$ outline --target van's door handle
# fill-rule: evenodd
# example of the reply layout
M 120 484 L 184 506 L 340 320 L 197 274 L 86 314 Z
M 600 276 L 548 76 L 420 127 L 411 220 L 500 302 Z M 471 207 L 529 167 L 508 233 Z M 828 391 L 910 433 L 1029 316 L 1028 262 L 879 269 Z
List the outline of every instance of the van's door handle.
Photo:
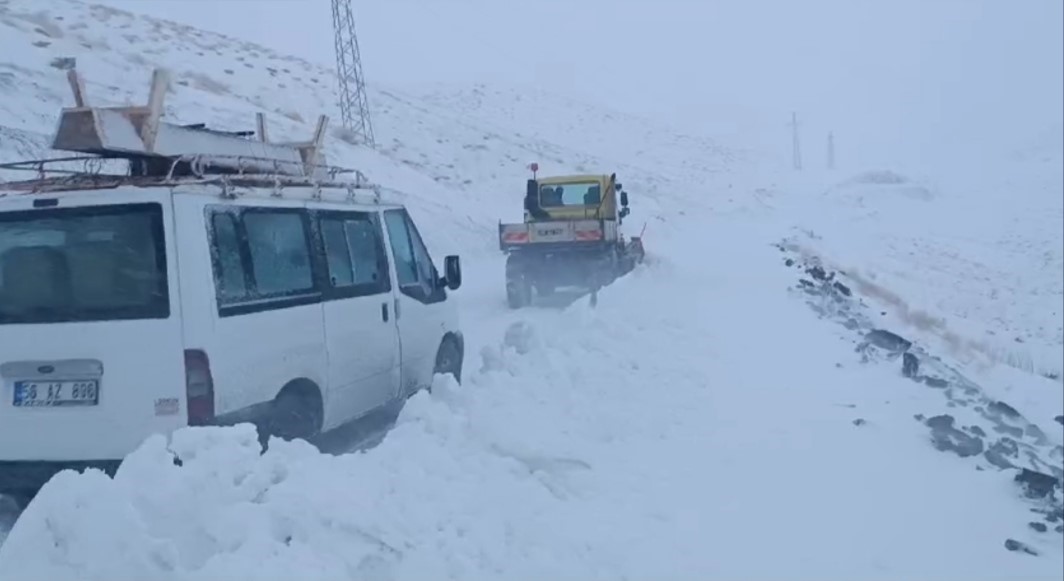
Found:
M 398 298 L 394 298 L 394 306 L 395 314 L 397 321 L 400 317 L 400 302 Z
M 381 308 L 382 320 L 386 322 L 389 320 L 388 305 L 386 302 L 382 303 Z

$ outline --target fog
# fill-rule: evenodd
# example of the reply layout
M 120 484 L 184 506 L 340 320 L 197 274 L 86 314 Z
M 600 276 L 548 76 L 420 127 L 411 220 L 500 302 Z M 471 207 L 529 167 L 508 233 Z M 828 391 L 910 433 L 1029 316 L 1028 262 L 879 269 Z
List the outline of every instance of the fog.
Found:
M 557 93 L 662 120 L 696 133 L 764 141 L 789 148 L 789 114 L 798 111 L 807 148 L 820 148 L 828 129 L 836 132 L 840 157 L 875 162 L 943 155 L 981 148 L 1008 149 L 1061 126 L 1064 103 L 1064 4 L 1059 0 L 444 0 L 354 0 L 365 74 L 370 84 L 383 87 L 435 82 L 532 84 Z M 278 50 L 328 64 L 333 61 L 330 0 L 104 0 L 106 4 L 166 18 L 272 46 Z

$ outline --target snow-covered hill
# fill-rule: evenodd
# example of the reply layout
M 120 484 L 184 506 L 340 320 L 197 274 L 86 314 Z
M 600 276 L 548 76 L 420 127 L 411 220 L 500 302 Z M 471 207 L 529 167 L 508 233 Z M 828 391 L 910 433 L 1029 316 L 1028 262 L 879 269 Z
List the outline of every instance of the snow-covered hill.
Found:
M 240 428 L 190 430 L 150 440 L 126 460 L 114 481 L 98 473 L 58 475 L 21 516 L 0 551 L 0 579 L 446 579 L 530 578 L 1047 579 L 1061 577 L 1061 428 L 1054 419 L 1064 405 L 1060 371 L 1062 272 L 1060 152 L 1052 140 L 1036 140 L 975 176 L 946 168 L 931 176 L 849 167 L 845 173 L 788 175 L 772 164 L 773 151 L 740 149 L 596 107 L 525 89 L 486 84 L 474 87 L 384 87 L 371 90 L 379 147 L 375 152 L 332 138 L 330 161 L 357 167 L 409 204 L 437 256 L 458 251 L 465 257 L 465 285 L 459 292 L 469 348 L 464 386 L 441 381 L 431 395 L 415 396 L 380 446 L 336 457 L 294 442 L 258 455 L 253 434 Z M 68 87 L 53 58 L 76 55 L 92 100 L 143 101 L 151 66 L 167 66 L 178 81 L 168 102 L 168 118 L 232 129 L 251 128 L 255 111 L 266 111 L 277 136 L 307 135 L 315 115 L 331 111 L 333 79 L 324 68 L 215 34 L 67 0 L 31 3 L 0 0 L 0 76 L 0 152 L 6 157 L 42 154 L 58 108 L 68 101 Z M 617 171 L 632 194 L 633 219 L 647 222 L 648 264 L 602 292 L 596 309 L 580 299 L 566 308 L 504 309 L 501 258 L 495 249 L 495 220 L 517 217 L 526 164 L 534 160 L 548 171 Z M 1014 482 L 1024 467 L 1048 474 L 1049 498 L 1024 498 L 1040 488 Z M 905 378 L 901 365 L 914 355 L 920 366 Z

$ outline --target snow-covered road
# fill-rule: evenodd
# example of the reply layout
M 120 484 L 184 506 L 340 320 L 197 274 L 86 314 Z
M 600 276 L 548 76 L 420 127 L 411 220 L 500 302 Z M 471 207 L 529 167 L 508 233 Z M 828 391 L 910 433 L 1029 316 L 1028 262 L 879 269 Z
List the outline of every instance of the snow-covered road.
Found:
M 98 475 L 62 475 L 47 485 L 0 551 L 0 577 L 7 579 L 427 578 L 737 578 L 742 579 L 1051 578 L 1060 574 L 1059 536 L 1026 535 L 1025 507 L 1007 473 L 977 470 L 972 463 L 936 452 L 911 417 L 939 399 L 934 391 L 902 378 L 896 366 L 858 366 L 850 339 L 787 295 L 793 280 L 772 243 L 781 223 L 766 215 L 673 221 L 655 237 L 650 263 L 602 292 L 596 309 L 581 300 L 566 309 L 503 310 L 500 262 L 486 260 L 471 268 L 462 294 L 471 348 L 464 386 L 440 380 L 433 393 L 414 397 L 382 444 L 363 453 L 330 457 L 301 444 L 277 445 L 260 458 L 251 430 L 194 430 L 178 433 L 171 447 L 185 462 L 176 468 L 162 438 L 153 439 L 128 459 L 114 481 Z M 1047 553 L 1036 559 L 1006 551 L 1001 544 L 1014 536 Z

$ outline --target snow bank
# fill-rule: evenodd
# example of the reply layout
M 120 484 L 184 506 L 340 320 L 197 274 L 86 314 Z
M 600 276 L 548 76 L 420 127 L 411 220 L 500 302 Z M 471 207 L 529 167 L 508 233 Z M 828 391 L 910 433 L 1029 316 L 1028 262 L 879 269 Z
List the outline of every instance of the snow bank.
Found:
M 895 368 L 862 368 L 834 325 L 819 321 L 782 292 L 791 274 L 777 267 L 778 253 L 752 232 L 755 222 L 732 218 L 711 223 L 713 234 L 694 238 L 664 233 L 655 240 L 655 262 L 602 291 L 597 309 L 580 300 L 567 310 L 533 309 L 497 316 L 491 342 L 475 344 L 463 387 L 439 377 L 432 393 L 413 397 L 384 442 L 368 452 L 338 457 L 319 454 L 307 445 L 276 443 L 260 457 L 250 428 L 191 429 L 176 433 L 171 444 L 154 437 L 129 457 L 113 481 L 98 473 L 60 475 L 44 488 L 0 549 L 0 579 L 355 579 L 822 578 L 1011 578 L 1060 575 L 1059 537 L 1024 535 L 1026 509 L 1005 472 L 983 471 L 933 450 L 910 416 L 936 396 L 899 377 Z M 724 270 L 682 252 L 698 239 L 708 248 L 726 248 L 738 267 Z M 1001 544 L 1013 535 L 1046 554 L 1036 558 L 1009 553 Z M 673 233 L 689 231 L 690 224 L 675 223 Z
M 813 187 L 775 201 L 804 233 L 802 244 L 833 265 L 877 288 L 869 297 L 882 309 L 903 320 L 909 333 L 921 334 L 960 359 L 982 368 L 999 364 L 1012 366 L 1028 373 L 1059 378 L 1064 376 L 1064 250 L 1064 183 L 1059 165 L 1020 163 L 998 160 L 985 162 L 984 171 L 948 175 L 935 185 L 890 170 L 861 173 L 825 191 Z

